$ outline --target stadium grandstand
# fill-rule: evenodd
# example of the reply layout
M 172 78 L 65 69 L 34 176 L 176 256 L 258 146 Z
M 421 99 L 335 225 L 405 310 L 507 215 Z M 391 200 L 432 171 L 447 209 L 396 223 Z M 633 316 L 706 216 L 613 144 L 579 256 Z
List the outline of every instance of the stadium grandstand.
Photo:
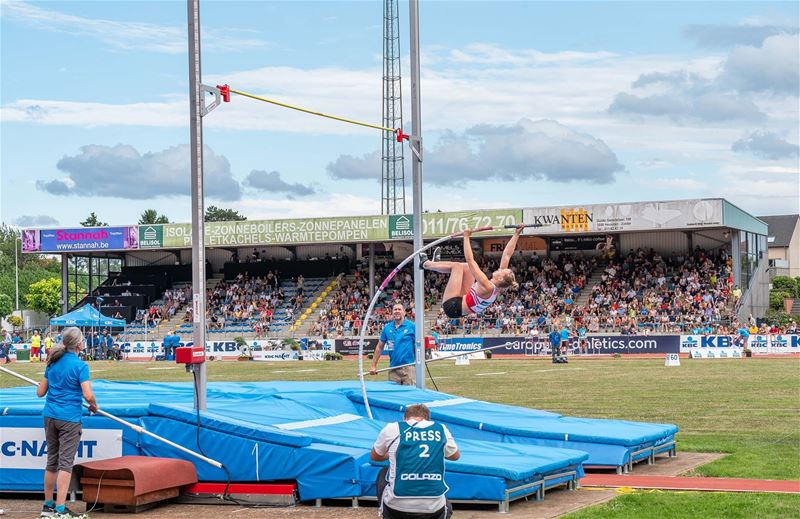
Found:
M 511 263 L 520 285 L 518 290 L 502 295 L 483 315 L 448 319 L 438 305 L 447 277 L 428 272 L 425 282 L 425 332 L 443 335 L 538 335 L 556 327 L 586 332 L 643 335 L 664 333 L 727 334 L 752 316 L 761 317 L 768 306 L 767 224 L 723 199 L 689 200 L 535 208 L 519 208 L 425 214 L 423 236 L 428 241 L 471 227 L 512 225 L 522 222 L 536 226 L 526 229 Z M 372 294 L 391 269 L 411 253 L 412 218 L 408 215 L 207 223 L 207 325 L 210 338 L 340 338 L 356 336 Z M 23 230 L 24 252 L 62 254 L 63 312 L 92 304 L 105 316 L 126 320 L 125 340 L 147 340 L 174 334 L 192 336 L 190 224 L 162 224 L 99 228 Z M 391 281 L 368 332 L 374 336 L 388 305 L 397 300 L 413 304 L 412 272 L 407 268 Z M 476 257 L 485 271 L 495 268 L 511 230 L 475 235 Z M 446 259 L 463 260 L 463 247 L 459 239 L 445 245 L 443 255 Z

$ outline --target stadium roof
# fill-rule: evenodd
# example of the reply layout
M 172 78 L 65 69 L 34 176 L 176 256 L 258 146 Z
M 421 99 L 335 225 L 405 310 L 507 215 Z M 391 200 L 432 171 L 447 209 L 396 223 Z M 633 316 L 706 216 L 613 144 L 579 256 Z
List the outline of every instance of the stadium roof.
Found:
M 768 224 L 768 236 L 769 246 L 774 247 L 788 247 L 792 239 L 800 215 L 796 214 L 786 215 L 763 216 L 757 217 Z

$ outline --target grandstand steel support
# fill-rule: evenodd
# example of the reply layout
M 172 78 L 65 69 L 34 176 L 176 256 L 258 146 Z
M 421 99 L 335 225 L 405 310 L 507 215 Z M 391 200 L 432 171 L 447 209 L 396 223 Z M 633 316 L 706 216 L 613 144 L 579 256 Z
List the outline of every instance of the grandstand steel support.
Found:
M 206 295 L 204 221 L 203 153 L 202 118 L 205 108 L 205 103 L 201 86 L 200 18 L 199 11 L 199 0 L 187 0 L 190 84 L 190 125 L 192 236 L 192 281 L 193 303 L 193 344 L 205 348 L 206 338 L 205 315 Z M 194 383 L 196 387 L 195 396 L 195 407 L 199 410 L 206 410 L 206 385 L 207 379 L 206 362 L 192 366 L 195 371 Z
M 413 243 L 415 251 L 419 251 L 423 245 L 422 196 L 422 148 L 421 123 L 420 78 L 419 34 L 419 0 L 410 0 L 409 5 L 410 47 L 412 127 L 409 142 L 413 156 L 412 161 L 413 220 L 414 233 Z M 425 389 L 424 338 L 424 272 L 420 267 L 420 258 L 417 253 L 414 257 L 414 291 L 416 358 L 416 386 L 421 389 Z

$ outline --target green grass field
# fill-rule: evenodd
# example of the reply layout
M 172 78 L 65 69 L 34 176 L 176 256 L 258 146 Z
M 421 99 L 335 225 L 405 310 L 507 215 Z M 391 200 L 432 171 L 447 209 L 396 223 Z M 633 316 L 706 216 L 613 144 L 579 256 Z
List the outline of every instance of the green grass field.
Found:
M 724 452 L 728 456 L 695 470 L 695 475 L 771 479 L 800 479 L 800 359 L 682 360 L 681 367 L 665 368 L 662 359 L 626 359 L 576 360 L 566 365 L 554 365 L 545 360 L 502 360 L 474 361 L 468 366 L 454 367 L 452 362 L 431 363 L 431 371 L 440 391 L 483 400 L 538 408 L 573 416 L 623 419 L 678 424 L 678 451 Z M 785 517 L 800 513 L 799 496 L 660 492 L 620 496 L 607 505 L 591 508 L 570 516 L 575 518 L 602 517 Z M 271 363 L 213 362 L 208 367 L 209 381 L 323 380 L 354 379 L 358 363 L 347 360 L 336 362 Z M 164 363 L 113 363 L 100 361 L 91 363 L 94 378 L 113 380 L 185 381 L 191 380 L 181 366 L 167 371 L 147 368 L 171 366 Z M 44 366 L 33 364 L 12 365 L 19 373 L 38 379 Z M 20 385 L 19 380 L 0 374 L 0 387 Z

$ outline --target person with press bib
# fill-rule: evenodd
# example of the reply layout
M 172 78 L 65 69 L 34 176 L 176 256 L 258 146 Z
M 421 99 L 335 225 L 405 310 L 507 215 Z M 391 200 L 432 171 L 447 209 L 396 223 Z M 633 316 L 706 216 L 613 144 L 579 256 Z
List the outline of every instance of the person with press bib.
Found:
M 380 432 L 371 451 L 371 459 L 378 462 L 389 460 L 389 467 L 381 469 L 376 480 L 377 499 L 380 505 L 380 516 L 384 519 L 449 519 L 452 515 L 452 507 L 445 495 L 448 490 L 445 480 L 445 459 L 456 461 L 460 458 L 460 452 L 451 434 L 445 425 L 430 420 L 430 411 L 423 403 L 407 406 L 404 416 L 404 421 L 389 423 Z

